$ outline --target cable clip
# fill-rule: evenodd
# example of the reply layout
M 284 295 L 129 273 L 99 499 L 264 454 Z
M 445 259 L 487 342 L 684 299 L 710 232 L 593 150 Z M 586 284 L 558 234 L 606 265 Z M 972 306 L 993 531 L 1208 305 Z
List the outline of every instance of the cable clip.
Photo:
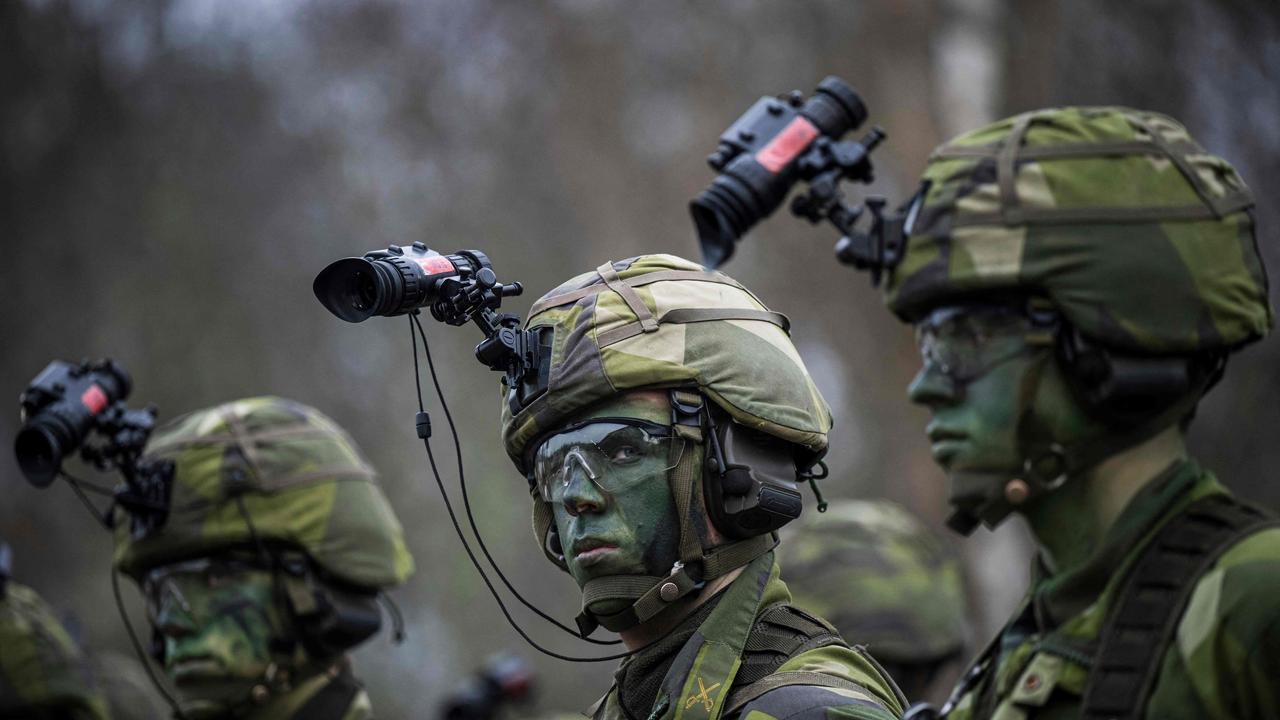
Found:
M 823 460 L 819 460 L 807 469 L 798 473 L 796 477 L 803 482 L 807 482 L 816 499 L 818 512 L 825 513 L 828 508 L 828 504 L 825 500 L 818 486 L 816 481 L 829 477 L 829 468 Z M 821 474 L 815 474 L 812 469 L 816 467 L 821 467 Z

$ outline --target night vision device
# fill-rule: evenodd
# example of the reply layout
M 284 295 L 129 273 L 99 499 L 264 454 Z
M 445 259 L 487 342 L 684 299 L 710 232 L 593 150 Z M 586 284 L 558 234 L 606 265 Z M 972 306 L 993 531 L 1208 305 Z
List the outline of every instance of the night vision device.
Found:
M 479 250 L 460 250 L 444 256 L 419 242 L 407 247 L 392 245 L 385 250 L 370 251 L 362 257 L 349 257 L 331 263 L 316 276 L 312 290 L 322 305 L 339 319 L 354 323 L 377 316 L 396 316 L 414 313 L 426 306 L 435 320 L 456 327 L 473 321 L 486 336 L 475 348 L 475 357 L 489 369 L 503 373 L 513 407 L 521 407 L 546 389 L 550 363 L 550 338 L 547 332 L 521 330 L 519 316 L 497 312 L 503 298 L 521 295 L 524 289 L 520 283 L 500 284 L 487 256 Z
M 893 265 L 901 251 L 902 225 L 907 212 L 884 216 L 884 199 L 870 196 L 862 207 L 845 204 L 840 184 L 844 179 L 868 184 L 875 178 L 870 153 L 887 137 L 877 126 L 858 141 L 840 139 L 863 124 L 869 114 L 858 93 L 840 78 L 827 76 L 807 100 L 798 90 L 779 97 L 762 97 L 720 136 L 718 148 L 706 161 L 718 174 L 710 186 L 689 203 L 705 266 L 714 269 L 728 261 L 741 238 L 758 222 L 773 213 L 799 181 L 807 183 L 806 191 L 792 199 L 790 212 L 815 224 L 826 219 L 844 234 L 835 250 L 840 261 L 871 272 L 877 285 L 882 268 Z M 871 216 L 870 227 L 864 231 L 855 227 L 865 209 Z
M 52 361 L 29 385 L 19 398 L 23 424 L 15 439 L 14 451 L 19 467 L 29 482 L 43 489 L 60 476 L 65 459 L 78 452 L 80 457 L 100 470 L 118 469 L 125 481 L 113 491 L 113 504 L 123 508 L 132 518 L 134 533 L 140 535 L 164 524 L 167 519 L 174 467 L 172 461 L 143 458 L 142 453 L 154 427 L 158 410 L 153 406 L 130 410 L 124 402 L 133 388 L 129 373 L 120 365 L 110 359 L 76 364 L 58 360 Z M 109 525 L 115 520 L 110 510 L 98 518 Z

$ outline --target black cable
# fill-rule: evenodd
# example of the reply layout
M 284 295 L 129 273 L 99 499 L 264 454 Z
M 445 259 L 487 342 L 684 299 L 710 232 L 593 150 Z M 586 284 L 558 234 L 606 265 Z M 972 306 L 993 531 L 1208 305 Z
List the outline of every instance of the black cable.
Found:
M 567 656 L 545 648 L 532 639 L 515 621 L 493 584 L 484 571 L 474 552 L 464 540 L 463 547 L 473 565 L 498 605 L 504 617 L 514 630 L 532 647 L 545 655 L 568 662 L 583 663 L 615 660 L 627 657 L 641 651 L 637 650 L 608 656 L 591 658 Z M 423 438 L 432 471 L 444 500 L 447 512 L 457 534 L 462 538 L 463 532 L 446 491 L 430 445 L 429 439 Z
M 259 561 L 271 575 L 272 587 L 275 599 L 292 610 L 289 615 L 293 629 L 286 640 L 291 643 L 296 643 L 297 627 L 292 613 L 293 603 L 289 596 L 280 568 L 281 564 L 276 554 L 272 553 L 261 539 L 252 520 L 251 516 L 248 512 L 241 494 L 236 494 L 234 497 L 238 510 L 244 521 L 252 542 L 259 556 Z
M 186 720 L 186 716 L 182 711 L 178 703 L 159 680 L 156 676 L 152 667 L 151 660 L 145 653 L 137 637 L 132 623 L 125 609 L 119 585 L 119 572 L 113 567 L 111 573 L 111 581 L 114 599 L 121 618 L 126 628 L 127 634 L 137 656 L 152 683 L 164 700 L 174 712 L 174 717 L 180 720 Z
M 89 499 L 81 486 L 81 481 L 63 471 L 59 471 L 62 476 L 91 514 L 106 530 L 113 530 L 112 526 L 105 516 Z M 96 486 L 86 483 L 85 486 L 97 490 L 101 490 Z
M 251 541 L 259 555 L 259 559 L 265 569 L 269 570 L 274 576 L 276 564 L 274 555 L 269 552 L 258 534 L 250 516 L 244 504 L 243 496 L 235 493 L 234 498 L 239 512 L 246 525 Z
M 116 493 L 114 489 L 106 487 L 78 478 L 69 475 L 64 471 L 58 470 L 64 478 L 78 483 L 83 488 L 101 496 L 115 497 Z
M 484 557 L 510 593 L 523 605 L 548 622 L 574 637 L 596 645 L 611 646 L 620 644 L 621 640 L 601 640 L 582 636 L 580 632 L 564 624 L 537 607 L 521 595 L 505 575 L 490 552 L 478 528 L 470 502 L 465 477 L 459 436 L 446 400 L 440 385 L 426 335 L 417 313 L 412 313 L 411 318 L 421 338 L 433 384 L 450 429 L 457 461 L 459 481 L 465 511 L 469 524 Z M 417 382 L 418 369 L 415 349 L 415 381 Z M 421 397 L 420 383 L 418 384 L 419 399 Z
M 420 376 L 420 370 L 418 361 L 417 340 L 417 335 L 415 332 L 415 324 L 419 311 L 415 310 L 409 313 L 410 324 L 411 344 L 413 356 L 414 370 L 414 376 L 419 412 L 425 411 L 421 387 Z M 450 417 L 446 408 L 446 417 Z M 423 333 L 424 344 L 425 346 L 425 333 Z M 420 324 L 417 331 L 421 331 Z M 429 350 L 428 352 L 428 358 L 430 358 Z
M 398 645 L 403 643 L 406 637 L 405 624 L 403 614 L 398 606 L 390 596 L 385 592 L 380 592 L 377 597 L 380 602 L 387 610 L 392 619 L 393 627 L 393 642 Z
M 422 438 L 428 457 L 433 476 L 444 501 L 447 513 L 469 559 L 494 599 L 507 622 L 525 642 L 544 655 L 568 662 L 581 663 L 601 662 L 622 659 L 644 651 L 669 637 L 680 628 L 680 622 L 676 624 L 659 638 L 634 650 L 616 654 L 598 657 L 579 657 L 569 656 L 546 649 L 530 637 L 516 622 L 492 582 L 484 571 L 477 557 L 466 540 L 439 471 L 429 439 Z M 421 335 L 425 346 L 427 340 L 416 315 L 410 314 L 411 321 Z M 437 380 L 436 387 L 443 405 L 443 396 Z M 446 414 L 452 430 L 453 421 L 446 410 Z M 431 356 L 427 352 L 428 362 L 431 367 Z M 422 399 L 419 393 L 419 405 L 422 406 Z M 459 463 L 461 457 L 459 447 Z M 415 368 L 417 364 L 415 356 Z

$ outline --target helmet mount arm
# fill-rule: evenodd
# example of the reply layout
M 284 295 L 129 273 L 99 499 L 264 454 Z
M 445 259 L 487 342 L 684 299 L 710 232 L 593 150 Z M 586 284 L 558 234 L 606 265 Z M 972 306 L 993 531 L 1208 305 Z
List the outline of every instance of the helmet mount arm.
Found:
M 873 180 L 869 154 L 886 136 L 880 128 L 874 128 L 863 140 L 824 144 L 822 139 L 816 142 L 812 161 L 807 157 L 801 169 L 815 173 L 806 192 L 793 199 L 790 208 L 793 215 L 816 224 L 826 219 L 843 235 L 833 248 L 840 263 L 870 272 L 873 287 L 878 287 L 886 270 L 891 270 L 902 260 L 906 241 L 930 186 L 927 180 L 912 198 L 890 215 L 883 213 L 887 200 L 880 196 L 868 196 L 860 206 L 852 206 L 845 202 L 839 184 L 846 179 L 866 183 Z M 865 231 L 856 227 L 865 211 L 870 215 L 870 225 Z
M 474 350 L 476 359 L 491 370 L 504 373 L 502 384 L 512 391 L 510 400 L 514 412 L 545 389 L 550 362 L 550 348 L 537 330 L 521 330 L 521 317 L 513 314 L 497 312 L 504 298 L 519 296 L 524 292 L 520 282 L 501 284 L 491 268 L 482 268 L 472 275 L 446 278 L 439 283 L 438 298 L 430 306 L 432 318 L 452 326 L 460 326 L 470 322 L 475 324 L 485 336 Z M 408 314 L 415 316 L 419 313 L 415 309 Z

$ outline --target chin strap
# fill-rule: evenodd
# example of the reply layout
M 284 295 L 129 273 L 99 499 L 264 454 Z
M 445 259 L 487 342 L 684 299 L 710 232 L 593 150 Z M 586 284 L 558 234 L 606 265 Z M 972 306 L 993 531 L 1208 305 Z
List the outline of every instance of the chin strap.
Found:
M 1064 446 L 1055 441 L 1050 430 L 1033 408 L 1044 370 L 1052 359 L 1048 349 L 1041 349 L 1024 375 L 1019 390 L 1017 440 L 1022 461 L 1019 467 L 1002 470 L 952 473 L 950 482 L 972 500 L 953 511 L 945 522 L 953 530 L 967 537 L 981 523 L 993 528 L 1018 507 L 1032 499 L 1045 495 L 1119 452 L 1147 441 L 1178 420 L 1193 408 L 1212 380 L 1203 380 L 1166 410 L 1130 428 L 1109 428 L 1105 434 L 1091 436 L 1069 446 Z
M 701 394 L 683 390 L 671 390 L 672 431 L 686 442 L 672 444 L 672 453 L 680 452 L 668 476 L 679 522 L 679 557 L 666 577 L 635 575 L 615 575 L 589 580 L 583 587 L 582 609 L 576 620 L 582 636 L 587 637 L 599 626 L 617 632 L 648 621 L 676 602 L 703 588 L 705 584 L 749 563 L 773 549 L 777 543 L 777 535 L 770 533 L 705 549 L 695 523 L 696 518 L 706 514 L 699 506 L 698 467 L 703 455 L 700 449 L 704 442 L 703 414 L 709 411 Z M 631 605 L 620 612 L 608 614 L 592 612 L 591 607 L 603 601 L 632 600 Z

